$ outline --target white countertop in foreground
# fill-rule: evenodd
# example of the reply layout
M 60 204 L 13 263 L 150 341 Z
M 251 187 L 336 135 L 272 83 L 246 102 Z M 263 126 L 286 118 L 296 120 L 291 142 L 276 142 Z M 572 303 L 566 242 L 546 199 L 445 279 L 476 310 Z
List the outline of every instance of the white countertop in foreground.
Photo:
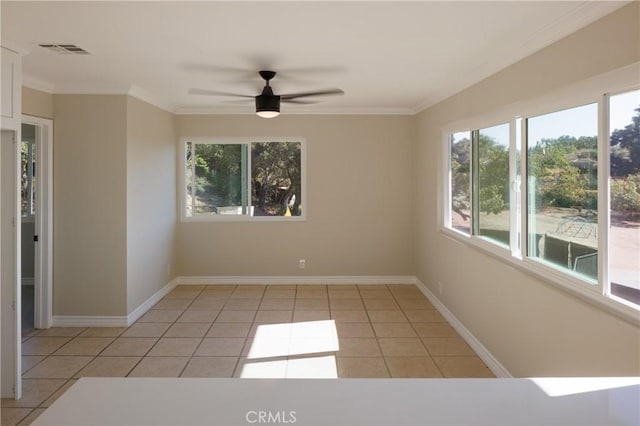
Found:
M 82 378 L 75 384 L 35 421 L 33 425 L 252 425 L 276 424 L 315 425 L 531 425 L 640 425 L 640 378 L 558 378 L 530 379 L 222 379 L 158 378 Z

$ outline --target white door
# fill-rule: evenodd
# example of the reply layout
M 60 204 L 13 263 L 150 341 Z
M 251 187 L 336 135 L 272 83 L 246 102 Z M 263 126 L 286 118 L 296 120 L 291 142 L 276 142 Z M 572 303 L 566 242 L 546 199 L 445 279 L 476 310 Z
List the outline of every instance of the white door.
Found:
M 18 253 L 20 249 L 19 204 L 18 172 L 19 154 L 16 131 L 2 130 L 0 145 L 0 274 L 1 283 L 0 294 L 0 313 L 2 321 L 2 331 L 0 351 L 1 381 L 0 389 L 2 397 L 19 399 L 21 395 L 21 339 L 20 286 L 20 266 Z

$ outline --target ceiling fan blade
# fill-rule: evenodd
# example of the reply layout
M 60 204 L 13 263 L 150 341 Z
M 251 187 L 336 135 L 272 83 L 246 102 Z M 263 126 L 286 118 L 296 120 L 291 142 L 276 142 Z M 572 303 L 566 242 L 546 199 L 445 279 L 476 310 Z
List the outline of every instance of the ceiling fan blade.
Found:
M 298 99 L 281 99 L 282 104 L 283 103 L 298 104 L 315 104 L 319 102 L 317 101 L 297 100 Z
M 224 92 L 205 89 L 192 88 L 187 93 L 197 95 L 220 96 L 227 96 L 247 98 L 254 98 L 254 96 Z
M 226 100 L 218 101 L 221 103 L 227 104 L 232 105 L 230 104 L 237 105 L 246 105 L 254 102 L 254 98 L 239 98 L 241 99 Z
M 305 92 L 290 94 L 286 94 L 280 95 L 281 100 L 287 100 L 304 97 L 318 96 L 331 95 L 340 95 L 344 94 L 344 91 L 340 89 L 329 89 L 325 90 L 312 92 Z

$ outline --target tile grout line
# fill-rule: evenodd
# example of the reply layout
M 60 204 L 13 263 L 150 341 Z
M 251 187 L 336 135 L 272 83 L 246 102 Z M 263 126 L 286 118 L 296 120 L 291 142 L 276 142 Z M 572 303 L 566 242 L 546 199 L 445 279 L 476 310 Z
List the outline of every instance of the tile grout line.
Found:
M 381 357 L 389 378 L 393 377 L 390 369 L 387 362 L 379 340 L 378 334 L 374 328 L 373 323 L 369 314 L 369 310 L 367 309 L 359 289 L 358 290 L 361 298 L 361 302 L 362 302 L 365 309 L 365 314 L 369 322 L 368 323 L 372 330 L 378 349 L 380 352 Z M 384 287 L 388 292 L 389 290 L 385 283 Z M 392 296 L 393 298 L 393 293 Z

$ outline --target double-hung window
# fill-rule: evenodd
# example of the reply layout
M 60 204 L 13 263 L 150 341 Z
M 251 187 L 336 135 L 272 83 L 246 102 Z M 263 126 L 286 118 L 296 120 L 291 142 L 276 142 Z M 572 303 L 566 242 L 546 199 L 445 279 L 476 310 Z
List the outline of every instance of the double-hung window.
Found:
M 502 125 L 453 127 L 445 133 L 446 172 L 444 176 L 443 228 L 445 232 L 562 285 L 572 288 L 597 300 L 613 300 L 636 310 L 640 308 L 640 89 L 592 96 L 592 100 L 545 111 L 540 105 L 534 105 L 532 115 L 523 110 L 503 117 Z
M 305 202 L 304 173 L 304 141 L 300 139 L 273 140 L 205 139 L 183 139 L 184 193 L 183 219 L 209 220 L 239 218 L 280 218 L 290 220 L 304 217 Z

